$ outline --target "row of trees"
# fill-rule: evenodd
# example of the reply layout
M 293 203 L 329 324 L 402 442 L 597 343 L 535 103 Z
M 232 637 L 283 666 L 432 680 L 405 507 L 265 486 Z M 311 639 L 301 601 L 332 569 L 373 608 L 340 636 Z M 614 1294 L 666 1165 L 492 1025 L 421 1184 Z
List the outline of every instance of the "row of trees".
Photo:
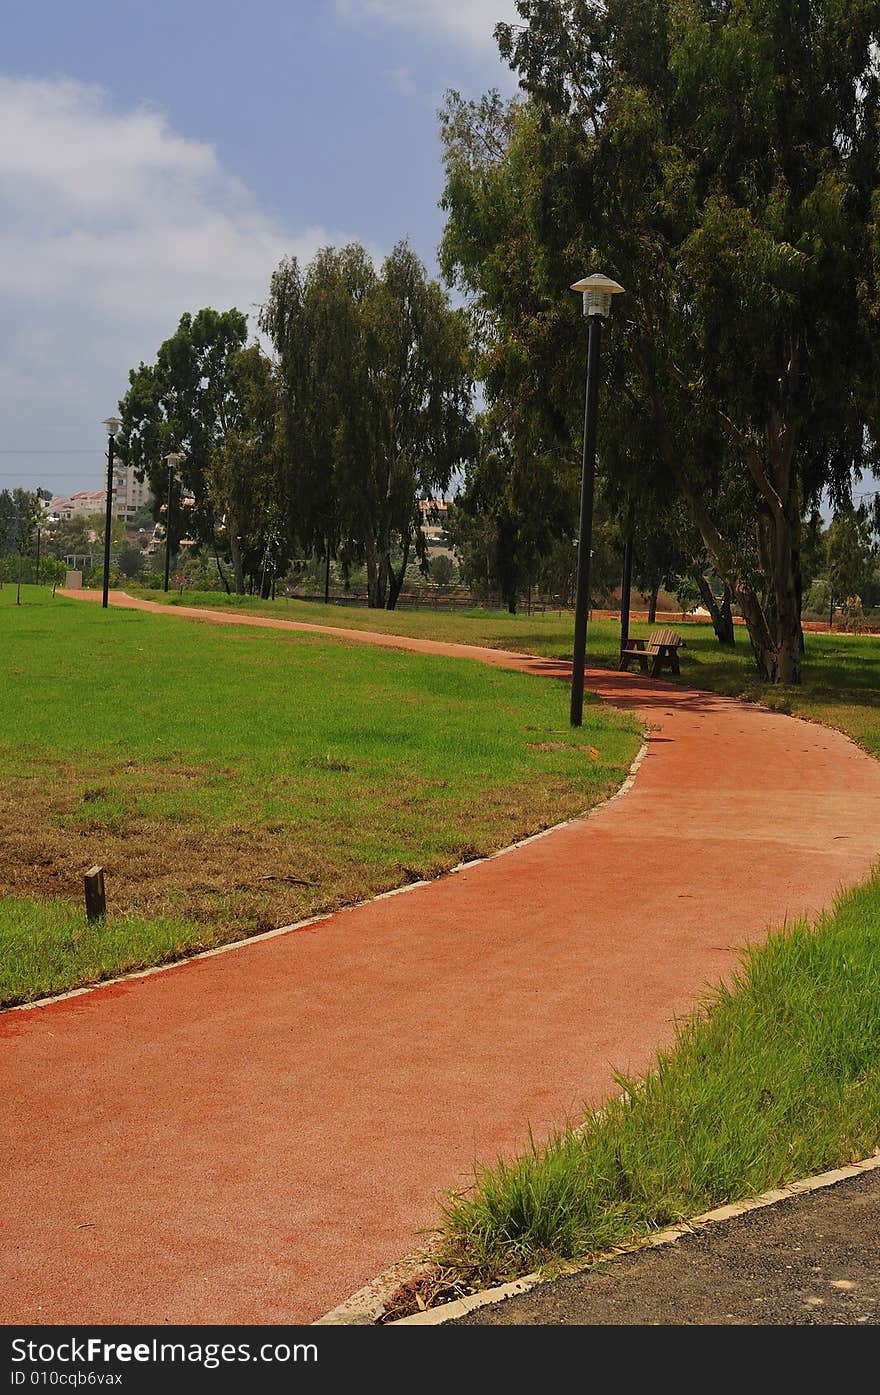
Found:
M 325 248 L 304 271 L 294 258 L 284 261 L 273 276 L 259 324 L 274 346 L 273 359 L 246 342 L 247 320 L 238 310 L 183 315 L 176 334 L 160 346 L 156 363 L 133 370 L 121 410 L 120 456 L 147 473 L 154 498 L 164 504 L 168 491 L 165 456 L 181 453 L 180 479 L 172 483 L 171 520 L 180 519 L 179 497 L 184 491 L 194 500 L 186 515 L 187 532 L 214 555 L 222 578 L 226 558 L 235 591 L 244 592 L 246 576 L 259 574 L 264 596 L 297 549 L 339 558 L 344 568 L 363 562 L 367 570 L 370 606 L 394 608 L 410 558 L 427 556 L 419 500 L 443 492 L 472 447 L 472 381 L 469 322 L 464 311 L 455 310 L 408 246 L 401 242 L 377 272 L 363 247 Z

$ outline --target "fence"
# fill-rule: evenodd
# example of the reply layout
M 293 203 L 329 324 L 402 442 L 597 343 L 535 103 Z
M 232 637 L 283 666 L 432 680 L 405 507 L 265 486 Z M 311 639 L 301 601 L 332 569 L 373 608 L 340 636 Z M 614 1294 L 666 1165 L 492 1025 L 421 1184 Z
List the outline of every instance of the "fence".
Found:
M 401 591 L 396 604 L 398 609 L 415 608 L 452 612 L 477 608 L 493 610 L 508 610 L 507 603 L 499 594 L 473 593 L 465 587 L 445 588 L 427 586 L 416 591 Z M 551 597 L 523 596 L 518 599 L 518 609 L 526 613 L 542 613 L 546 611 L 567 610 L 571 608 L 569 601 Z M 338 594 L 329 594 L 327 604 L 346 606 L 368 606 L 368 594 L 364 591 L 351 590 Z M 325 604 L 324 591 L 309 593 L 289 590 L 279 594 L 279 598 Z

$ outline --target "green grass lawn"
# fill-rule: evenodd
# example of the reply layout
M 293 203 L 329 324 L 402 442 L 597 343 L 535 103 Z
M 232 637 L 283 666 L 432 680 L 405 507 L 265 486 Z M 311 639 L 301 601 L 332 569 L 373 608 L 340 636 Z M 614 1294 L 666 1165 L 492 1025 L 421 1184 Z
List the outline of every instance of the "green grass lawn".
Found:
M 839 728 L 874 755 L 880 757 L 880 636 L 808 633 L 802 685 L 769 687 L 757 678 L 745 628 L 737 625 L 737 645 L 733 651 L 720 649 L 710 625 L 690 622 L 678 625 L 687 646 L 680 654 L 682 675 L 673 681 L 765 703 L 780 710 Z M 363 629 L 528 652 L 548 657 L 572 657 L 573 616 L 552 611 L 531 615 L 479 610 L 451 613 L 431 610 L 390 612 L 290 600 L 267 602 L 219 593 L 187 592 L 169 597 L 169 603 L 213 607 L 346 628 Z M 588 666 L 616 667 L 620 633 L 618 620 L 594 619 L 588 626 Z M 645 623 L 632 624 L 631 634 L 646 637 L 652 629 Z M 133 591 L 149 599 L 163 601 L 163 592 Z M 659 622 L 676 624 L 675 616 Z
M 452 660 L 365 648 L 298 633 L 224 628 L 53 597 L 47 589 L 24 588 L 21 608 L 10 586 L 0 591 L 0 699 L 4 716 L 0 738 L 0 1000 L 8 1004 L 308 917 L 447 869 L 581 812 L 620 786 L 641 739 L 634 720 L 589 702 L 580 731 L 569 728 L 567 685 Z M 113 935 L 96 959 L 94 934 L 60 902 L 80 903 L 83 873 L 95 862 L 105 867 Z

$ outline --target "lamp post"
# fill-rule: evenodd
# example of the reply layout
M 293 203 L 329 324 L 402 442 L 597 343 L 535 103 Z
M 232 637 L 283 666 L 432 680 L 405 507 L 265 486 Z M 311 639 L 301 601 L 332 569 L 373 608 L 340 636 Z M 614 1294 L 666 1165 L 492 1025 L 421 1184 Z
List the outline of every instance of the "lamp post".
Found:
M 633 551 L 634 517 L 634 508 L 631 500 L 627 510 L 621 593 L 621 610 L 620 623 L 621 627 L 619 668 L 624 669 L 623 652 L 628 643 L 631 599 Z
M 573 660 L 571 691 L 570 722 L 572 727 L 581 727 L 582 721 L 587 624 L 589 605 L 590 575 L 590 546 L 592 526 L 598 393 L 598 379 L 602 321 L 609 315 L 612 295 L 623 292 L 623 286 L 601 275 L 594 274 L 573 284 L 571 289 L 582 293 L 584 314 L 589 320 L 588 355 L 586 384 L 583 447 Z
M 171 547 L 171 514 L 173 485 L 175 468 L 184 460 L 183 454 L 171 452 L 165 456 L 167 471 L 166 517 L 165 536 L 165 551 L 164 590 L 167 594 L 169 590 Z
M 111 532 L 112 524 L 114 470 L 115 437 L 121 425 L 121 420 L 113 417 L 104 420 L 102 424 L 106 427 L 108 435 L 105 528 L 103 571 L 103 584 L 102 605 L 104 609 L 108 606 Z

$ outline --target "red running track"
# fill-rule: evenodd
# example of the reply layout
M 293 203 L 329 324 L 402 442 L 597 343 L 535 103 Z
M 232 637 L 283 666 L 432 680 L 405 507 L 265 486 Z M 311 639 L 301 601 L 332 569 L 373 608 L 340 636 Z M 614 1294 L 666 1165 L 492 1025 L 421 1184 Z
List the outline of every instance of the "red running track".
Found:
M 590 671 L 587 686 L 651 724 L 646 754 L 632 788 L 599 810 L 497 858 L 287 933 L 39 1007 L 0 1015 L 3 1127 L 0 1166 L 0 1320 L 7 1323 L 299 1323 L 312 1321 L 423 1241 L 447 1189 L 468 1184 L 475 1161 L 489 1162 L 523 1145 L 612 1092 L 614 1068 L 640 1071 L 672 1037 L 672 1018 L 691 1009 L 703 987 L 733 968 L 737 947 L 775 923 L 829 906 L 838 890 L 867 876 L 879 853 L 880 766 L 837 732 L 748 705 L 631 675 Z M 565 666 L 517 655 L 353 632 L 346 639 L 473 657 L 495 664 L 565 676 Z M 201 622 L 254 623 L 251 617 L 196 613 Z

